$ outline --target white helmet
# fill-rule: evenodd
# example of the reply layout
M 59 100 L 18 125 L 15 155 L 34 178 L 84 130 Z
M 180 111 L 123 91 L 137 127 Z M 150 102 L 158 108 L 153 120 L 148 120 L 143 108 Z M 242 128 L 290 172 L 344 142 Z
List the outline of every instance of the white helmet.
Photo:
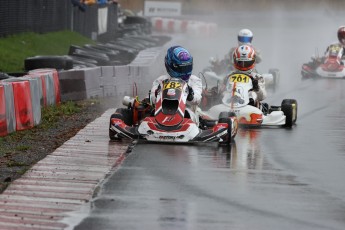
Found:
M 253 34 L 251 30 L 247 29 L 241 29 L 238 34 L 238 41 L 239 45 L 250 45 L 252 41 L 253 38 Z

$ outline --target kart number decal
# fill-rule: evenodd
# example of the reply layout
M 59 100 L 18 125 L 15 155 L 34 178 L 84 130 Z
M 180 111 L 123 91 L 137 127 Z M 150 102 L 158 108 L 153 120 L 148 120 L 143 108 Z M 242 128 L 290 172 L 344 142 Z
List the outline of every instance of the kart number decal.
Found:
M 182 83 L 176 82 L 169 82 L 165 84 L 164 85 L 164 89 L 177 89 L 181 90 L 182 89 L 181 84 Z
M 228 78 L 230 78 L 230 82 L 246 83 L 250 82 L 249 81 L 249 77 L 247 75 L 239 74 L 235 74 L 233 75 L 232 75 Z
M 340 51 L 341 47 L 338 45 L 331 45 L 329 49 L 331 53 L 336 53 Z

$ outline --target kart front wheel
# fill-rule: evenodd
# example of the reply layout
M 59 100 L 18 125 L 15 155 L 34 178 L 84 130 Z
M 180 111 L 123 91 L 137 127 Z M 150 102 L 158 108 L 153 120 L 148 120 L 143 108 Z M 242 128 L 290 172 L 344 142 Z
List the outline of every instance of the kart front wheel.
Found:
M 227 134 L 227 135 L 223 137 L 221 138 L 225 141 L 221 142 L 227 145 L 230 145 L 232 141 L 232 118 L 230 118 L 236 116 L 236 114 L 232 112 L 221 112 L 219 116 L 218 123 L 226 123 L 228 125 Z M 236 135 L 235 133 L 234 137 Z
M 291 127 L 296 123 L 297 119 L 297 101 L 294 99 L 285 99 L 282 101 L 281 108 L 281 109 L 286 117 L 286 121 L 284 126 L 287 127 Z

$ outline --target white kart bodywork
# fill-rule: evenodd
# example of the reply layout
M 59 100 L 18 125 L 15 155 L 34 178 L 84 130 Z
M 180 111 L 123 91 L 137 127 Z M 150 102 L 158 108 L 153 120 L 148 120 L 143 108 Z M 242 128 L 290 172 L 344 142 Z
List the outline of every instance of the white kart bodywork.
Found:
M 199 129 L 197 125 L 195 124 L 190 125 L 188 129 L 182 132 L 174 132 L 158 131 L 156 130 L 150 135 L 147 134 L 151 131 L 151 129 L 146 121 L 142 121 L 138 129 L 138 131 L 145 139 L 149 141 L 162 142 L 181 142 L 181 143 L 190 141 L 191 140 L 196 137 L 199 133 Z
M 236 115 L 240 125 L 253 125 L 274 126 L 278 126 L 285 125 L 286 117 L 282 111 L 273 111 L 266 115 L 258 108 L 249 104 L 249 99 L 251 96 L 252 83 L 251 78 L 246 75 L 240 74 L 235 74 L 231 76 L 230 75 L 226 90 L 223 94 L 222 104 L 215 105 L 208 110 L 203 112 L 203 115 L 209 116 L 212 119 L 218 119 L 220 112 L 234 112 Z M 247 77 L 245 82 L 235 81 L 237 82 L 231 82 L 232 76 L 243 78 Z M 255 114 L 255 116 L 252 115 Z M 252 120 L 255 119 L 255 121 Z
M 320 65 L 318 68 L 317 66 L 316 73 L 317 75 L 323 78 L 344 78 L 345 76 L 345 67 L 342 71 L 332 72 L 324 70 L 323 69 Z
M 262 114 L 262 121 L 261 125 L 266 126 L 276 126 L 285 125 L 286 118 L 283 112 L 281 111 L 273 111 L 267 115 L 263 115 L 261 110 L 253 106 L 249 105 L 239 108 L 233 108 L 233 109 L 229 106 L 224 104 L 220 104 L 212 107 L 207 111 L 203 111 L 203 115 L 209 116 L 212 119 L 217 119 L 220 113 L 224 111 L 227 112 L 234 112 L 236 115 L 239 121 L 241 121 L 241 118 L 246 118 L 244 119 L 249 120 L 251 119 L 250 114 L 254 113 L 258 114 Z
M 324 58 L 324 62 L 319 65 L 315 70 L 316 74 L 320 77 L 325 78 L 344 78 L 345 76 L 344 60 L 342 60 L 344 51 L 344 48 L 339 44 L 333 44 L 328 48 L 328 52 Z M 315 57 L 314 60 L 318 60 Z

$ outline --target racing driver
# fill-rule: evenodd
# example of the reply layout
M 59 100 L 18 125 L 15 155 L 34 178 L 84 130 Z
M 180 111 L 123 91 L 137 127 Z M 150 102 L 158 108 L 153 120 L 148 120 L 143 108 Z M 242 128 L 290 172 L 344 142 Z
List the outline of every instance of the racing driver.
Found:
M 336 47 L 341 47 L 343 49 L 342 58 L 340 59 L 344 60 L 345 58 L 345 26 L 341 26 L 338 28 L 337 35 L 339 43 L 337 42 L 333 43 L 327 47 L 326 51 L 325 52 L 326 55 L 328 51 L 333 47 L 338 46 Z
M 231 72 L 229 75 L 224 78 L 223 85 L 221 91 L 222 93 L 226 89 L 226 85 L 228 84 L 229 77 L 235 74 L 245 74 L 251 77 L 253 85 L 253 89 L 249 92 L 250 100 L 249 104 L 254 106 L 259 107 L 261 101 L 265 99 L 267 95 L 265 88 L 265 81 L 263 77 L 259 74 L 254 71 L 256 60 L 256 54 L 254 48 L 248 45 L 242 45 L 238 47 L 234 51 L 233 55 L 234 65 L 235 71 Z
M 252 42 L 253 38 L 253 34 L 251 30 L 247 29 L 241 29 L 238 33 L 237 40 L 238 38 L 238 46 L 232 47 L 227 55 L 226 54 L 223 60 L 219 60 L 214 58 L 211 58 L 210 62 L 214 67 L 216 69 L 228 69 L 233 70 L 232 66 L 234 62 L 233 57 L 233 53 L 237 47 L 242 45 L 246 45 L 250 46 L 255 50 L 256 56 L 256 63 L 260 63 L 262 59 L 259 51 L 253 47 Z
M 159 90 L 160 83 L 166 79 L 175 78 L 179 78 L 187 82 L 189 90 L 189 93 L 187 99 L 189 105 L 197 105 L 200 103 L 202 96 L 201 97 L 202 89 L 202 82 L 200 78 L 192 74 L 193 66 L 193 58 L 189 51 L 183 47 L 179 46 L 171 46 L 167 51 L 164 62 L 165 62 L 165 67 L 168 75 L 163 75 L 159 77 L 153 82 L 151 90 L 151 98 L 154 103 Z M 187 108 L 190 118 L 197 124 L 199 124 L 199 119 L 191 109 Z

